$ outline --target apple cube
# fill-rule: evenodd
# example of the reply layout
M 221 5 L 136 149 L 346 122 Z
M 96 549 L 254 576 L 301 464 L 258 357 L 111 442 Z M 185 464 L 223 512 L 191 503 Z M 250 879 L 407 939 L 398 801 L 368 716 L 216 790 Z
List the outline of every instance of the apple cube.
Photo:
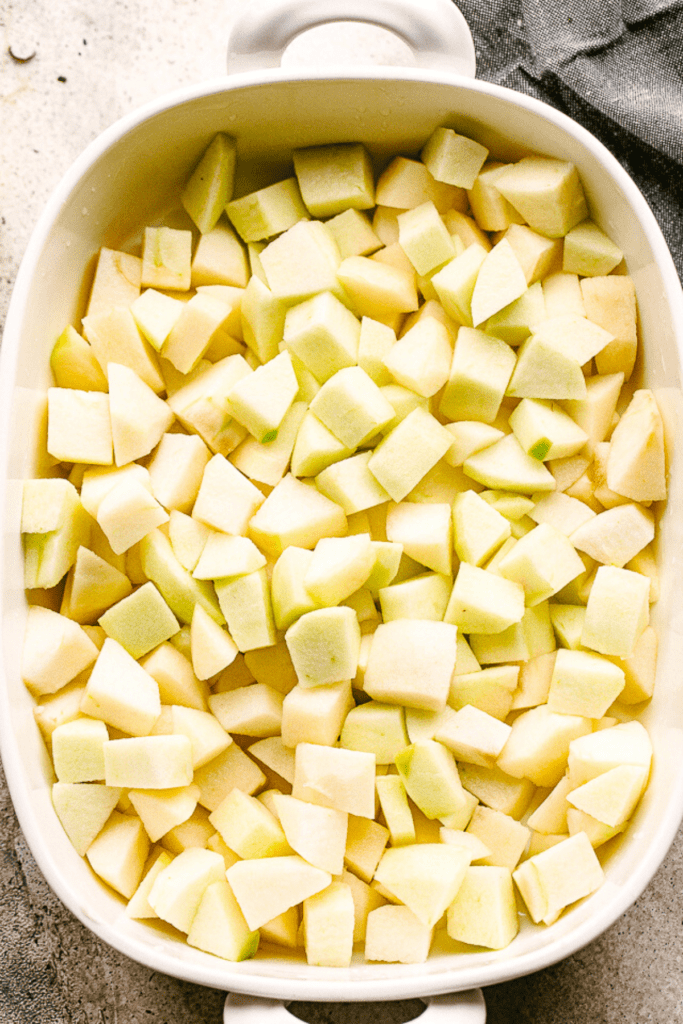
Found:
M 616 828 L 625 823 L 631 816 L 644 790 L 648 776 L 648 769 L 635 765 L 619 765 L 588 781 L 570 792 L 567 797 L 568 803 L 611 828 Z
M 425 275 L 454 257 L 454 249 L 451 237 L 433 202 L 429 200 L 398 215 L 399 243 L 418 274 Z
M 480 566 L 487 561 L 510 535 L 511 529 L 509 520 L 484 500 L 474 490 L 468 490 L 456 495 L 452 509 L 455 552 L 461 560 L 475 566 Z
M 434 930 L 427 926 L 406 906 L 396 906 L 386 905 L 373 910 L 368 914 L 365 947 L 365 960 L 406 963 L 424 963 L 428 957 Z
M 287 782 L 292 783 L 294 778 L 294 754 L 293 750 L 286 748 L 280 735 L 261 739 L 251 745 L 248 749 L 251 755 L 257 759 Z
M 388 507 L 386 523 L 387 538 L 389 542 L 402 545 L 405 554 L 438 573 L 449 575 L 451 571 L 452 557 L 451 513 L 448 505 L 440 503 L 426 504 L 417 504 L 409 502 L 402 502 Z
M 471 188 L 488 154 L 488 150 L 477 142 L 448 128 L 438 127 L 433 132 L 421 152 L 421 159 L 436 180 L 467 189 Z
M 143 239 L 141 285 L 146 286 L 184 291 L 190 288 L 192 237 L 191 231 L 162 227 L 145 227 Z
M 89 391 L 107 391 L 107 380 L 88 342 L 71 326 L 67 326 L 55 343 L 50 356 L 50 365 L 57 387 Z
M 471 802 L 466 806 L 467 818 L 465 824 L 455 825 L 448 821 L 449 827 L 465 827 L 471 818 L 478 800 L 485 805 L 517 819 L 521 817 L 529 807 L 535 788 L 529 779 L 512 777 L 497 767 L 489 769 L 474 765 L 463 763 L 460 768 L 461 780 L 465 793 L 476 800 L 473 806 Z
M 72 682 L 61 688 L 58 692 L 40 697 L 38 702 L 33 709 L 34 719 L 49 750 L 52 734 L 57 726 L 74 720 L 80 716 L 80 702 L 86 687 L 80 676 Z
M 228 632 L 220 627 L 201 606 L 197 604 L 194 611 L 191 627 L 191 648 L 192 666 L 198 679 L 204 680 L 209 679 L 234 662 L 239 650 Z
M 534 332 L 536 325 L 546 319 L 547 315 L 541 282 L 537 282 L 529 287 L 520 297 L 488 318 L 482 326 L 488 334 L 494 335 L 512 346 L 517 346 L 521 344 Z
M 456 897 L 470 863 L 470 854 L 463 848 L 440 843 L 434 844 L 427 843 L 389 849 L 384 854 L 375 874 L 376 879 L 407 906 L 428 927 L 433 927 Z
M 227 692 L 216 694 L 209 697 L 209 705 L 212 712 L 226 731 L 248 736 L 265 737 L 279 734 L 281 728 L 283 695 L 265 683 L 256 683 Z
M 421 740 L 411 744 L 395 758 L 395 763 L 408 795 L 428 819 L 442 818 L 460 811 L 466 802 L 455 761 L 450 751 L 443 745 L 433 740 Z
M 197 244 L 191 266 L 191 283 L 193 287 L 210 286 L 230 286 L 245 287 L 249 278 L 249 266 L 245 250 L 230 224 L 220 219 L 215 227 L 200 236 Z
M 232 195 L 236 154 L 235 140 L 223 133 L 217 133 L 205 151 L 182 192 L 181 199 L 182 204 L 202 234 L 210 231 L 215 225 Z
M 121 788 L 99 785 L 58 782 L 52 786 L 52 801 L 58 817 L 69 839 L 79 855 L 83 856 L 99 834 L 115 808 L 121 794 Z
M 524 593 L 522 584 L 469 564 L 461 562 L 445 615 L 444 620 L 457 626 L 462 632 L 479 634 L 490 633 L 499 633 L 515 623 L 521 622 L 524 612 Z
M 612 435 L 607 466 L 607 483 L 612 490 L 634 501 L 662 500 L 667 494 L 664 438 L 662 418 L 652 392 L 643 388 L 635 392 L 629 405 L 621 417 Z
M 513 722 L 512 731 L 498 760 L 498 767 L 504 772 L 517 778 L 526 777 L 539 786 L 554 787 L 559 781 L 567 766 L 570 742 L 592 731 L 591 719 L 581 716 L 555 713 L 545 704 L 524 712 Z
M 210 460 L 205 469 L 193 511 L 193 516 L 205 525 L 229 534 L 244 535 L 251 518 L 264 500 L 263 494 L 222 455 L 217 454 Z
M 613 566 L 603 565 L 598 567 L 588 600 L 581 642 L 585 646 L 606 655 L 613 655 L 624 658 L 632 654 L 639 637 L 649 622 L 649 606 L 648 597 L 651 580 L 647 577 L 633 571 Z
M 481 231 L 503 231 L 513 223 L 522 223 L 523 219 L 503 196 L 496 186 L 498 178 L 505 172 L 509 165 L 494 161 L 489 161 L 483 165 L 467 193 L 470 207 L 476 223 Z
M 169 643 L 162 643 L 141 661 L 142 667 L 158 684 L 162 705 L 178 705 L 203 711 L 207 708 L 206 700 L 209 686 L 199 680 L 193 671 L 192 664 L 184 654 Z
M 424 620 L 395 620 L 380 625 L 374 634 L 364 681 L 364 690 L 375 700 L 406 705 L 427 710 L 440 710 L 445 706 L 451 678 L 455 667 L 456 639 L 457 628 L 449 623 Z
M 267 245 L 260 254 L 260 260 L 267 280 L 267 284 L 274 296 L 293 304 L 304 301 L 321 292 L 331 291 L 338 293 L 337 269 L 340 263 L 340 254 L 333 237 L 321 221 L 309 221 L 301 220 Z
M 358 346 L 358 364 L 379 387 L 391 384 L 391 376 L 385 364 L 385 359 L 390 353 L 396 342 L 396 334 L 390 326 L 366 316 L 362 318 Z
M 228 398 L 230 410 L 235 418 L 244 425 L 259 442 L 273 441 L 277 436 L 277 431 L 294 399 L 299 387 L 292 366 L 291 358 L 287 352 L 283 352 L 248 376 L 237 382 L 231 390 Z
M 425 317 L 408 330 L 391 348 L 384 358 L 384 365 L 390 374 L 399 384 L 424 397 L 432 397 L 448 380 L 452 357 L 452 347 L 449 333 L 446 327 L 433 317 Z
M 301 743 L 296 747 L 295 776 L 292 795 L 301 800 L 368 818 L 374 818 L 375 808 L 374 782 L 375 778 L 375 757 L 370 753 L 308 743 Z
M 394 501 L 401 502 L 448 450 L 451 444 L 450 436 L 437 420 L 422 408 L 416 408 L 391 431 L 373 452 L 368 464 L 370 470 Z
M 519 929 L 519 924 L 511 874 L 509 868 L 492 866 L 469 866 L 454 901 L 447 909 L 447 928 L 449 936 L 457 941 L 493 949 L 504 949 L 515 937 Z
M 545 851 L 530 858 L 513 873 L 513 878 L 519 889 L 532 917 L 535 922 L 551 923 L 565 907 L 596 890 L 604 880 L 604 874 L 587 836 L 583 833 L 578 833 Z
M 89 296 L 87 310 L 88 315 L 109 310 L 115 306 L 129 307 L 140 294 L 141 272 L 142 261 L 139 257 L 102 246 L 98 254 L 94 277 Z
M 171 734 L 187 737 L 191 744 L 191 756 L 193 769 L 201 768 L 222 753 L 232 743 L 231 739 L 215 716 L 203 710 L 173 704 L 171 708 Z M 213 695 L 210 700 L 218 699 L 218 695 Z
M 342 260 L 353 255 L 368 255 L 381 248 L 383 243 L 373 230 L 368 214 L 352 208 L 348 208 L 326 222 L 328 229 L 332 234 L 338 246 Z
M 521 446 L 526 453 L 541 461 L 575 455 L 582 449 L 588 439 L 587 434 L 554 402 L 524 398 L 510 416 L 510 424 Z
M 630 378 L 635 363 L 638 342 L 636 296 L 633 280 L 629 276 L 609 275 L 583 278 L 581 282 L 581 293 L 585 306 L 585 315 L 613 335 L 613 341 L 609 342 L 596 357 L 596 366 L 599 374 L 609 374 L 623 372 L 626 379 Z
M 142 823 L 139 818 L 113 811 L 102 829 L 85 853 L 91 867 L 104 882 L 128 899 L 134 894 L 141 880 L 150 845 Z
M 347 447 L 353 449 L 379 431 L 394 418 L 394 410 L 375 383 L 361 368 L 356 366 L 340 370 L 325 382 L 311 403 L 311 412 Z
M 228 870 L 227 879 L 250 928 L 256 929 L 289 909 L 328 887 L 332 879 L 329 873 L 311 865 L 297 855 L 282 857 L 239 861 Z
M 479 269 L 471 298 L 471 311 L 472 325 L 476 327 L 518 298 L 526 291 L 527 285 L 526 276 L 514 250 L 507 238 L 503 238 L 486 256 Z
M 223 858 L 218 854 L 207 849 L 191 848 L 183 851 L 165 868 L 159 873 L 148 896 L 149 903 L 159 917 L 185 933 L 189 932 L 205 892 L 212 883 L 224 881 L 225 872 Z
M 303 202 L 296 177 L 291 177 L 255 191 L 238 199 L 234 199 L 225 206 L 227 214 L 243 241 L 252 242 L 270 238 L 287 230 L 300 220 L 309 219 L 309 214 Z
M 415 827 L 403 780 L 397 775 L 377 776 L 376 783 L 376 788 L 381 810 L 385 821 L 390 833 L 391 843 L 394 847 L 413 844 L 416 840 Z
M 141 657 L 175 634 L 179 628 L 179 623 L 153 583 L 148 582 L 112 607 L 100 617 L 99 622 L 109 637 L 115 640 L 137 660 Z
M 199 803 L 210 811 L 215 810 L 232 789 L 237 788 L 251 795 L 264 786 L 266 777 L 254 760 L 242 751 L 238 744 L 233 743 L 214 759 L 194 772 L 194 782 L 200 789 Z
M 252 370 L 241 355 L 231 355 L 206 368 L 169 396 L 168 403 L 181 423 L 189 432 L 198 434 L 213 451 L 220 454 L 230 454 L 247 435 L 246 429 L 232 419 L 228 410 L 228 392 L 245 375 L 251 374 Z
M 513 696 L 518 684 L 519 674 L 518 665 L 491 665 L 485 669 L 452 676 L 448 700 L 450 707 L 459 710 L 471 706 L 502 722 L 507 716 L 512 706 Z M 488 637 L 472 634 L 471 639 L 479 641 Z M 513 652 L 505 652 L 505 659 L 509 661 L 508 654 Z M 442 728 L 447 729 L 448 721 Z
M 233 579 L 228 578 L 217 583 L 216 590 L 221 609 L 227 621 L 229 633 L 240 651 L 247 651 L 272 645 L 276 642 L 275 630 L 269 585 L 265 568 Z
M 208 848 L 208 843 L 212 836 L 216 834 L 208 819 L 208 812 L 202 807 L 198 806 L 187 820 L 169 830 L 163 837 L 161 841 L 163 848 L 176 856 L 187 850 L 196 848 L 204 850 Z
M 166 386 L 161 373 L 157 356 L 153 349 L 140 333 L 130 309 L 122 306 L 115 306 L 105 311 L 89 314 L 83 321 L 84 333 L 97 360 L 106 374 L 109 362 L 116 362 L 128 366 L 156 393 L 162 392 Z
M 21 673 L 25 683 L 36 694 L 47 694 L 56 692 L 95 662 L 98 657 L 98 649 L 81 626 L 55 611 L 35 605 L 29 608 L 24 636 Z
M 171 789 L 192 784 L 192 751 L 190 741 L 184 735 L 157 735 L 107 741 L 104 745 L 105 779 L 107 785 L 120 786 L 137 789 Z
M 235 788 L 225 798 L 209 819 L 229 847 L 244 859 L 287 856 L 292 852 L 280 825 L 274 816 L 259 800 Z
M 502 194 L 524 218 L 532 229 L 551 238 L 563 237 L 587 215 L 586 201 L 576 167 L 568 162 L 546 157 L 534 156 L 525 158 L 509 166 L 496 178 L 496 186 Z
M 131 310 L 137 326 L 142 335 L 157 352 L 161 349 L 186 306 L 185 302 L 152 288 L 148 288 L 131 304 Z
M 472 327 L 472 299 L 478 275 L 489 251 L 477 242 L 473 242 L 466 249 L 443 266 L 431 277 L 430 282 L 447 315 L 457 322 Z
M 155 842 L 174 827 L 188 820 L 196 808 L 199 791 L 195 785 L 161 790 L 130 790 L 129 797 L 131 803 L 142 822 L 151 842 Z
M 369 155 L 363 145 L 356 143 L 347 143 L 298 149 L 293 152 L 294 166 L 304 203 L 312 216 L 322 218 L 336 215 L 349 208 L 364 210 L 371 208 L 375 202 L 372 166 Z
M 474 419 L 493 424 L 515 365 L 515 354 L 506 343 L 483 332 L 469 328 L 460 328 L 448 380 L 439 407 L 440 412 L 449 419 L 466 420 Z
M 510 727 L 492 716 L 473 706 L 464 706 L 435 730 L 434 739 L 450 749 L 458 761 L 478 764 L 484 767 L 493 767 L 509 736 Z
M 103 498 L 97 510 L 97 521 L 115 554 L 122 554 L 160 525 L 168 521 L 169 516 L 151 494 L 147 487 L 137 479 L 129 476 L 120 480 Z
M 570 541 L 561 533 L 545 522 L 520 539 L 511 551 L 501 559 L 499 570 L 504 577 L 523 586 L 527 604 L 533 607 L 553 595 L 583 571 L 583 564 Z
M 103 781 L 105 777 L 104 757 L 103 748 L 109 737 L 107 728 L 103 721 L 83 717 L 58 726 L 52 733 L 52 755 L 56 775 L 60 782 L 73 783 Z
M 346 716 L 353 703 L 349 681 L 344 681 L 333 684 L 311 687 L 298 684 L 284 698 L 282 713 L 282 742 L 289 748 L 294 748 L 300 743 L 316 743 L 326 746 L 334 746 L 338 739 Z
M 647 732 L 640 722 L 632 721 L 594 732 L 572 741 L 569 751 L 569 776 L 572 789 L 576 789 L 592 779 L 617 767 L 624 764 L 642 768 L 649 773 L 652 756 L 652 745 Z
M 453 206 L 464 210 L 466 203 L 466 198 L 462 189 L 437 181 L 423 162 L 399 156 L 394 158 L 378 178 L 375 197 L 377 205 L 405 210 L 419 205 L 429 200 L 433 201 L 439 213 L 444 213 Z
M 388 587 L 380 588 L 379 599 L 384 623 L 404 619 L 442 621 L 447 607 L 452 587 L 451 577 L 434 573 L 428 573 Z
M 571 538 L 573 544 L 599 562 L 609 564 L 621 568 L 653 540 L 655 527 L 652 512 L 635 503 L 627 503 L 607 510 L 593 517 L 573 532 Z
M 351 608 L 343 607 L 313 610 L 303 615 L 286 630 L 285 638 L 300 684 L 306 686 L 319 686 L 351 679 L 356 675 L 360 642 L 360 630 L 355 612 Z
M 81 710 L 84 714 L 102 721 L 133 736 L 144 736 L 148 735 L 160 713 L 161 704 L 158 684 L 133 658 L 126 650 L 113 639 L 107 638 L 98 657 L 87 684 L 81 704 Z
M 490 853 L 481 859 L 484 865 L 504 867 L 511 871 L 516 867 L 526 848 L 530 834 L 529 829 L 522 825 L 512 817 L 500 811 L 480 805 L 475 808 L 472 818 L 467 828 L 467 833 L 476 837 L 489 849 Z
M 278 353 L 278 345 L 282 338 L 286 314 L 288 307 L 284 301 L 274 296 L 266 284 L 257 275 L 252 275 L 244 291 L 240 305 L 240 324 L 245 343 L 263 364 Z
M 342 261 L 336 277 L 348 296 L 357 315 L 366 316 L 383 321 L 392 314 L 415 311 L 419 305 L 413 275 L 409 274 L 406 270 L 362 256 L 351 256 Z
M 309 409 L 305 414 L 298 431 L 292 454 L 291 465 L 292 474 L 297 477 L 316 476 L 332 464 L 348 457 L 352 454 L 352 450 L 342 443 Z
M 408 745 L 403 708 L 371 701 L 351 709 L 345 719 L 340 739 L 340 746 L 347 749 L 366 751 L 374 753 L 377 764 L 393 764 L 395 756 Z
M 563 252 L 563 272 L 574 273 L 582 277 L 604 276 L 610 274 L 623 259 L 623 253 L 609 237 L 590 219 L 586 219 L 571 229 L 565 236 Z
M 315 482 L 319 491 L 342 508 L 347 516 L 382 504 L 388 500 L 389 496 L 370 470 L 369 465 L 373 452 L 363 452 L 330 464 L 316 476 Z
M 259 931 L 251 931 L 248 927 L 233 893 L 227 881 L 218 880 L 210 884 L 205 890 L 190 926 L 187 939 L 189 945 L 230 961 L 236 962 L 248 959 L 255 954 L 259 943 Z
M 132 589 L 129 579 L 117 569 L 85 547 L 79 547 L 75 563 L 66 582 L 62 605 L 63 612 L 79 623 L 90 623 L 96 619 L 112 605 L 129 595 Z
M 113 454 L 109 396 L 97 391 L 85 391 L 61 388 L 48 388 L 48 427 L 47 450 L 58 461 L 107 465 L 113 463 Z
M 342 874 L 347 835 L 348 813 L 321 806 L 278 793 L 274 795 L 274 802 L 280 822 L 289 843 L 293 850 L 314 866 L 335 875 Z
M 340 603 L 360 588 L 366 580 L 375 562 L 375 554 L 369 534 L 359 534 L 351 537 L 341 538 L 323 538 L 317 543 L 303 580 L 304 587 L 311 595 L 318 606 L 333 606 Z
M 325 291 L 291 308 L 285 317 L 283 337 L 289 351 L 298 358 L 319 382 L 323 383 L 340 370 L 356 364 L 359 343 L 360 327 L 358 320 L 331 291 Z
M 266 558 L 247 537 L 209 532 L 199 558 L 193 569 L 193 576 L 198 579 L 217 579 L 228 577 L 242 576 L 260 569 L 266 565 Z
M 302 583 L 313 556 L 312 552 L 294 545 L 286 548 L 278 558 L 273 569 L 271 581 L 272 602 L 275 622 L 278 629 L 285 630 L 298 618 L 317 607 L 316 602 Z
M 261 507 L 252 517 L 249 526 L 249 535 L 267 555 L 278 557 L 288 545 L 312 549 L 320 538 L 345 536 L 347 532 L 346 517 L 342 508 L 317 491 L 288 474 L 273 490 Z

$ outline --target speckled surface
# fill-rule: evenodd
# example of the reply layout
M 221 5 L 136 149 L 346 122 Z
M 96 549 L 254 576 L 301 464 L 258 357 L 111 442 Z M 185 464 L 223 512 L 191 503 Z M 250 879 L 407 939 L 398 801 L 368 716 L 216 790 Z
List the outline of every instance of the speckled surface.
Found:
M 0 321 L 4 318 L 11 288 L 32 227 L 49 194 L 71 162 L 98 133 L 122 114 L 179 86 L 222 74 L 229 27 L 245 0 L 48 0 L 0 0 Z M 0 781 L 0 1024 L 218 1024 L 222 1017 L 223 994 L 158 975 L 109 949 L 79 923 L 53 895 L 35 865 L 18 826 L 4 782 Z M 489 1024 L 671 1024 L 683 1021 L 683 839 L 681 833 L 653 881 L 634 907 L 596 942 L 569 959 L 541 973 L 487 990 Z M 318 1022 L 405 1021 L 405 1006 L 363 1008 L 352 1006 L 307 1007 L 306 1020 Z M 365 45 L 375 59 L 403 58 L 402 49 L 375 36 Z M 358 38 L 351 30 L 334 38 L 354 57 Z M 8 53 L 9 46 L 18 58 L 36 54 L 29 63 L 16 63 Z M 310 54 L 302 43 L 298 56 Z

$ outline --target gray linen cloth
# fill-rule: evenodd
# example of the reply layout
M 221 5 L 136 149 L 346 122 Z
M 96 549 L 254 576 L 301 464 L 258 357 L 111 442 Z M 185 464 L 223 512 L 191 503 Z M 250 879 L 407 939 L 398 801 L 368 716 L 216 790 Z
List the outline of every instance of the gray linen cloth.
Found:
M 477 77 L 534 96 L 563 111 L 598 137 L 631 175 L 647 199 L 662 228 L 680 275 L 683 279 L 683 0 L 484 0 L 456 0 L 474 35 L 477 55 Z

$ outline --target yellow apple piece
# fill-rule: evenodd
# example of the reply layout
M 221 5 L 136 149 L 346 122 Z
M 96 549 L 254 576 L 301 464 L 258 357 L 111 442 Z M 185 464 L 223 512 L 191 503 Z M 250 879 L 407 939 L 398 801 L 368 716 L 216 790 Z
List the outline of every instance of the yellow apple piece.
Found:
M 438 408 L 442 415 L 453 420 L 476 420 L 493 425 L 515 366 L 515 352 L 504 342 L 479 330 L 460 328 L 448 379 Z
M 490 852 L 480 859 L 483 865 L 501 867 L 513 871 L 519 862 L 528 844 L 530 835 L 530 830 L 508 814 L 480 805 L 475 808 L 466 833 L 479 839 Z
M 252 369 L 241 355 L 231 355 L 213 365 L 206 367 L 170 395 L 168 402 L 181 424 L 190 432 L 198 434 L 213 452 L 228 455 L 247 435 L 246 428 L 234 421 L 228 409 L 228 392 L 244 376 L 252 373 Z
M 374 185 L 371 160 L 365 147 L 359 143 L 345 143 L 322 146 L 315 146 L 293 150 L 294 167 L 304 204 L 313 217 L 326 218 L 340 213 L 349 208 L 362 210 L 372 208 L 375 202 Z
M 266 782 L 266 777 L 254 760 L 242 751 L 238 744 L 233 743 L 214 759 L 194 772 L 194 782 L 200 789 L 199 803 L 210 811 L 214 811 L 232 789 L 237 788 L 251 795 L 264 786 Z
M 508 166 L 496 179 L 496 186 L 502 194 L 521 215 L 531 228 L 551 238 L 563 237 L 587 215 L 586 200 L 576 167 L 572 163 L 547 157 L 530 156 Z
M 567 765 L 570 742 L 592 731 L 591 720 L 582 716 L 555 713 L 545 704 L 524 712 L 513 722 L 512 731 L 498 760 L 498 767 L 504 772 L 517 778 L 527 778 L 537 785 L 545 787 L 554 787 L 563 775 Z
M 137 326 L 143 336 L 158 353 L 186 307 L 186 303 L 165 293 L 152 288 L 147 288 L 132 304 L 130 308 Z
M 196 807 L 199 790 L 193 785 L 170 789 L 156 790 L 130 790 L 129 797 L 132 805 L 140 819 L 151 842 L 155 842 L 173 828 L 189 819 Z
M 217 583 L 216 590 L 220 606 L 227 622 L 229 632 L 238 649 L 243 652 L 275 644 L 276 639 L 269 585 L 265 568 L 232 579 L 228 578 Z
M 476 141 L 445 127 L 439 127 L 434 130 L 421 152 L 421 159 L 436 180 L 467 189 L 472 187 L 476 178 L 488 155 L 488 150 Z
M 447 930 L 450 937 L 457 941 L 493 949 L 503 949 L 514 939 L 519 929 L 518 916 L 510 870 L 504 867 L 486 866 L 469 866 L 454 901 L 447 910 Z
M 89 344 L 70 324 L 65 329 L 55 343 L 50 356 L 50 367 L 58 387 L 89 391 L 91 390 L 104 392 L 108 390 L 107 380 Z
M 197 848 L 190 848 L 177 855 L 171 863 L 158 874 L 148 896 L 149 904 L 162 920 L 166 921 L 185 933 L 189 931 L 205 891 L 212 883 L 225 880 L 225 868 L 222 856 L 210 850 Z
M 228 846 L 244 859 L 268 858 L 286 856 L 292 852 L 279 822 L 262 802 L 236 788 L 229 793 L 219 806 L 210 816 L 210 821 L 220 834 Z
M 246 287 L 249 277 L 249 266 L 246 251 L 232 227 L 225 219 L 220 219 L 210 231 L 202 234 L 197 243 L 191 265 L 191 287 L 218 286 Z
M 249 536 L 266 554 L 277 557 L 290 545 L 312 549 L 320 538 L 327 536 L 346 536 L 347 528 L 346 517 L 342 508 L 314 489 L 299 481 L 288 473 L 266 499 L 262 506 L 252 517 L 249 523 Z
M 217 133 L 207 147 L 184 188 L 181 197 L 181 202 L 201 233 L 212 230 L 232 195 L 236 154 L 235 140 L 223 133 Z
M 355 909 L 350 886 L 344 882 L 334 881 L 327 889 L 304 900 L 303 907 L 303 918 L 307 963 L 327 967 L 349 967 L 351 960 L 354 937 Z
M 183 735 L 157 735 L 110 740 L 104 744 L 105 784 L 135 789 L 172 789 L 192 784 L 192 753 L 190 741 Z
M 142 260 L 137 256 L 102 246 L 98 254 L 94 277 L 89 296 L 87 308 L 87 315 L 105 312 L 115 306 L 130 307 L 140 293 Z
M 329 873 L 311 865 L 297 855 L 292 856 L 239 861 L 228 870 L 227 878 L 250 928 L 259 928 L 293 906 L 328 887 L 332 879 Z
M 635 392 L 629 405 L 621 417 L 612 435 L 607 466 L 607 483 L 612 490 L 635 501 L 663 500 L 667 493 L 664 436 L 662 418 L 652 391 L 642 389 Z
M 337 272 L 341 259 L 335 239 L 322 222 L 301 220 L 266 246 L 260 254 L 260 260 L 267 280 L 267 284 L 274 296 L 291 304 L 302 302 L 321 292 L 331 291 L 339 294 Z
M 149 851 L 150 844 L 142 824 L 139 818 L 113 811 L 102 829 L 85 853 L 91 867 L 100 878 L 127 899 L 132 897 L 140 882 Z
M 48 388 L 48 426 L 47 451 L 58 461 L 110 465 L 113 460 L 112 436 L 109 409 L 109 396 L 97 391 L 85 391 L 61 388 Z
M 104 497 L 98 506 L 97 521 L 115 554 L 122 554 L 160 525 L 167 522 L 169 518 L 166 512 L 153 497 L 147 487 L 137 479 L 129 476 L 117 483 Z
M 452 543 L 451 512 L 447 505 L 442 503 L 417 504 L 410 502 L 401 502 L 389 506 L 387 510 L 386 528 L 387 540 L 392 543 L 402 544 L 404 553 L 438 574 L 450 575 L 452 563 L 451 549 Z
M 192 665 L 197 678 L 203 680 L 209 679 L 233 663 L 239 650 L 228 632 L 216 623 L 200 605 L 195 605 L 191 626 L 191 647 Z
M 390 349 L 384 359 L 385 368 L 397 383 L 424 397 L 432 397 L 446 383 L 450 370 L 452 358 L 452 347 L 449 332 L 441 322 L 432 317 L 425 317 L 404 334 Z
M 525 274 L 513 248 L 505 237 L 486 255 L 480 266 L 473 289 L 471 301 L 471 314 L 473 327 L 477 326 L 521 296 L 526 291 L 527 285 Z
M 633 571 L 613 566 L 601 565 L 598 569 L 589 595 L 581 638 L 581 644 L 603 654 L 625 658 L 631 655 L 639 638 L 649 621 L 649 578 Z
M 365 960 L 373 961 L 408 963 L 424 963 L 428 958 L 434 929 L 427 926 L 406 906 L 396 906 L 386 905 L 373 910 L 368 914 L 365 947 Z
M 197 496 L 205 468 L 212 455 L 200 437 L 178 433 L 164 433 L 148 465 L 149 474 L 152 492 L 159 503 L 169 510 L 176 510 L 186 514 L 191 511 Z
M 653 513 L 637 504 L 631 502 L 606 510 L 591 518 L 571 534 L 572 543 L 579 549 L 601 563 L 622 567 L 634 557 L 654 539 L 655 527 Z
M 433 927 L 455 898 L 470 863 L 470 855 L 465 849 L 445 844 L 431 844 L 427 843 L 395 848 L 385 851 L 375 874 L 377 880 L 404 903 L 428 927 Z
M 69 618 L 49 609 L 34 605 L 28 609 L 23 643 L 21 673 L 24 682 L 37 695 L 55 693 L 94 663 L 98 656 L 98 648 L 83 629 Z
M 148 582 L 110 608 L 98 620 L 108 636 L 115 640 L 137 660 L 141 657 L 175 634 L 179 628 L 179 623 L 157 589 L 152 582 Z
M 604 874 L 587 836 L 583 832 L 577 834 L 530 858 L 513 873 L 513 878 L 520 891 L 534 922 L 552 923 L 566 906 L 593 892 L 602 884 Z
M 83 713 L 134 736 L 144 736 L 148 735 L 160 713 L 161 706 L 158 683 L 114 640 L 107 637 L 88 681 L 81 705 Z
M 145 227 L 143 235 L 142 266 L 141 283 L 143 287 L 150 287 L 186 291 L 190 288 L 191 276 L 191 263 L 192 235 L 191 231 L 162 227 Z
M 58 817 L 70 841 L 80 856 L 84 856 L 86 852 L 100 832 L 114 810 L 122 791 L 117 787 L 108 787 L 103 785 L 56 782 L 52 788 L 52 802 Z
M 299 387 L 289 353 L 285 351 L 237 382 L 230 391 L 228 398 L 229 409 L 233 416 L 247 428 L 257 441 L 265 443 L 276 439 L 278 430 L 298 391 Z
M 522 619 L 524 612 L 524 592 L 521 584 L 462 561 L 459 568 L 444 619 L 454 624 L 464 633 L 498 633 Z

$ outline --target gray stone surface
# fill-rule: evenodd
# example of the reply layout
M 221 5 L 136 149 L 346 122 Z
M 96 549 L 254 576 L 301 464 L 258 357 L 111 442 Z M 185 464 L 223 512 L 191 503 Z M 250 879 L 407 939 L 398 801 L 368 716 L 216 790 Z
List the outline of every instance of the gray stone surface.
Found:
M 48 195 L 70 163 L 100 131 L 124 113 L 176 87 L 222 74 L 228 28 L 244 0 L 16 0 L 0 0 L 0 323 L 6 310 L 11 286 L 32 227 Z M 0 1024 L 220 1024 L 223 999 L 221 993 L 156 974 L 113 951 L 75 920 L 50 890 L 35 865 L 18 826 L 4 782 L 0 781 Z M 637 904 L 601 938 L 573 957 L 537 975 L 488 989 L 489 1024 L 683 1024 L 683 965 L 680 939 L 683 922 L 683 841 L 680 834 L 662 867 Z M 406 1019 L 406 1006 L 383 1007 L 319 1006 L 296 1008 L 310 1022 L 396 1022 Z M 400 51 L 375 34 L 367 44 L 368 54 L 385 62 Z M 334 37 L 354 57 L 357 52 L 357 35 L 352 31 Z M 18 57 L 35 56 L 29 63 L 16 63 L 8 53 L 9 46 Z

